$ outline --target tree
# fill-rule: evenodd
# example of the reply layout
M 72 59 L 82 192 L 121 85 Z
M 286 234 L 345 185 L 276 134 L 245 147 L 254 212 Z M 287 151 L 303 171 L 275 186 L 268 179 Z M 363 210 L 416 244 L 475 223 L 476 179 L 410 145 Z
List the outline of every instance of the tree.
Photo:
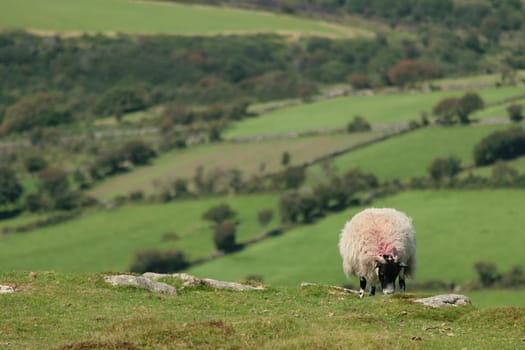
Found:
M 347 78 L 348 83 L 355 89 L 357 90 L 370 88 L 370 83 L 367 76 L 365 74 L 359 73 L 354 73 L 350 75 Z
M 0 206 L 10 205 L 16 203 L 21 196 L 24 190 L 17 177 L 15 172 L 11 168 L 4 166 L 0 166 Z
M 181 251 L 177 250 L 163 251 L 151 249 L 137 252 L 134 257 L 130 267 L 130 272 L 141 273 L 149 272 L 164 273 L 171 273 L 179 271 L 189 266 L 189 263 L 185 254 Z
M 224 221 L 217 223 L 214 227 L 214 231 L 213 240 L 215 245 L 217 249 L 226 252 L 230 252 L 235 250 L 238 248 L 236 244 L 236 224 L 230 221 Z
M 306 176 L 304 167 L 300 166 L 295 166 L 293 167 L 289 167 L 280 173 L 274 176 L 272 179 L 274 186 L 279 188 L 280 187 L 286 189 L 296 189 L 300 187 L 304 183 Z
M 450 125 L 459 122 L 463 124 L 467 124 L 470 122 L 469 117 L 470 114 L 484 107 L 484 103 L 481 97 L 477 93 L 469 92 L 459 98 L 455 97 L 449 97 L 441 100 L 434 106 L 432 112 L 438 118 L 438 122 L 444 125 Z
M 122 154 L 122 158 L 128 160 L 132 163 L 136 165 L 141 165 L 148 164 L 151 158 L 156 157 L 156 152 L 148 145 L 142 140 L 130 140 L 124 144 L 121 150 Z
M 371 125 L 364 117 L 360 116 L 355 116 L 353 120 L 347 126 L 347 132 L 351 133 L 355 132 L 359 132 L 370 131 L 371 129 Z
M 281 218 L 281 222 L 286 223 L 291 222 L 289 223 L 294 223 L 298 221 L 299 216 L 301 212 L 300 207 L 300 193 L 296 190 L 291 190 L 286 192 L 280 197 L 279 204 L 279 211 Z
M 228 220 L 232 220 L 238 215 L 227 203 L 223 203 L 216 206 L 210 208 L 203 214 L 202 218 L 213 222 L 217 224 L 224 222 Z
M 484 103 L 481 97 L 477 93 L 469 92 L 462 96 L 458 101 L 457 110 L 457 114 L 459 118 L 459 122 L 463 124 L 467 124 L 470 122 L 469 117 L 470 114 L 476 111 L 484 108 Z
M 42 170 L 47 167 L 47 162 L 43 157 L 36 155 L 32 155 L 25 160 L 25 167 L 28 172 L 33 173 L 38 172 Z
M 507 107 L 507 111 L 509 116 L 509 119 L 513 122 L 520 123 L 524 118 L 522 111 L 523 113 L 523 105 L 521 104 L 513 104 Z
M 491 262 L 478 262 L 473 266 L 478 274 L 480 282 L 483 287 L 490 287 L 494 285 L 498 281 L 501 279 L 501 275 L 498 273 L 497 268 L 495 264 Z
M 291 158 L 291 157 L 289 153 L 290 152 L 284 151 L 281 158 L 281 164 L 286 167 L 287 166 L 289 165 Z
M 444 125 L 449 125 L 454 124 L 455 120 L 455 116 L 457 112 L 457 107 L 460 100 L 456 97 L 448 97 L 440 101 L 433 107 L 432 111 L 433 115 L 437 117 L 437 122 Z
M 274 213 L 273 209 L 269 208 L 265 209 L 260 209 L 262 210 L 258 211 L 257 216 L 259 224 L 263 227 L 267 226 L 271 221 L 273 218 Z
M 53 92 L 39 93 L 21 98 L 7 109 L 2 124 L 2 128 L 7 132 L 20 132 L 41 126 L 54 126 L 72 121 L 72 114 L 63 105 L 63 95 Z
M 486 165 L 494 163 L 497 159 L 512 159 L 525 154 L 525 132 L 523 128 L 519 127 L 513 127 L 506 130 L 499 130 L 492 133 L 483 138 L 474 148 L 474 157 L 476 165 Z
M 497 43 L 499 40 L 501 29 L 500 25 L 497 18 L 493 16 L 487 16 L 482 19 L 480 26 L 480 31 L 483 36 L 493 43 Z
M 45 193 L 46 193 L 51 197 L 55 197 L 63 194 L 69 191 L 69 182 L 67 173 L 61 168 L 55 167 L 49 167 L 44 170 L 40 172 L 39 176 L 40 180 L 40 190 Z
M 447 158 L 438 158 L 434 159 L 429 168 L 429 173 L 431 177 L 434 181 L 439 181 L 445 178 L 452 178 L 460 172 L 461 168 L 461 160 L 456 157 L 451 157 Z
M 399 62 L 393 66 L 389 68 L 388 73 L 388 77 L 391 82 L 396 85 L 401 86 L 413 85 L 415 82 L 427 79 L 435 78 L 438 73 L 438 69 L 434 64 L 415 60 L 404 60 Z

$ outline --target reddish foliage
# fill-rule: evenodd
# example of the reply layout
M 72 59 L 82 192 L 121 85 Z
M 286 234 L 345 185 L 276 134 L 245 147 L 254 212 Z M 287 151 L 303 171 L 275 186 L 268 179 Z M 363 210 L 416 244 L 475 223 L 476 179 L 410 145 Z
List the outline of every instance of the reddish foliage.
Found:
M 430 63 L 414 60 L 404 60 L 391 67 L 388 71 L 388 76 L 391 82 L 397 85 L 402 86 L 422 80 L 436 77 L 438 72 L 436 65 Z

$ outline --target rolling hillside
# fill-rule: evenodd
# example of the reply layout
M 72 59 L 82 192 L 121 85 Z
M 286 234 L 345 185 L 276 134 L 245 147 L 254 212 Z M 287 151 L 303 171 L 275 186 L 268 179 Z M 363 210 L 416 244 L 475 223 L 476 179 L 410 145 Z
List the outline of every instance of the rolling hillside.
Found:
M 295 35 L 316 35 L 338 37 L 371 36 L 370 32 L 323 22 L 261 12 L 205 6 L 193 6 L 171 3 L 124 0 L 48 0 L 44 2 L 37 0 L 3 0 L 0 4 L 0 29 L 28 29 L 37 33 L 61 33 L 65 35 L 79 35 L 83 33 L 105 33 L 115 35 L 116 33 L 193 35 L 275 33 Z
M 501 270 L 507 271 L 511 266 L 522 264 L 520 259 L 523 236 L 522 229 L 525 219 L 520 210 L 525 193 L 523 190 L 481 190 L 477 191 L 437 191 L 407 192 L 374 202 L 373 207 L 394 207 L 407 213 L 412 218 L 416 230 L 418 267 L 417 268 L 417 281 L 442 280 L 462 284 L 475 278 L 474 262 L 483 261 L 495 262 Z M 345 279 L 337 246 L 340 232 L 345 222 L 361 208 L 353 208 L 340 213 L 332 215 L 312 225 L 296 228 L 280 237 L 264 241 L 243 251 L 188 270 L 191 274 L 229 280 L 241 280 L 250 275 L 260 275 L 268 284 L 292 286 L 304 281 L 332 284 L 344 284 Z M 355 278 L 350 281 L 355 287 L 359 281 Z M 406 283 L 410 290 L 410 280 Z
M 377 124 L 407 122 L 412 120 L 420 121 L 422 112 L 427 112 L 430 118 L 433 106 L 443 98 L 463 95 L 466 91 L 441 91 L 426 93 L 421 92 L 390 94 L 379 94 L 371 96 L 356 96 L 335 98 L 315 103 L 309 103 L 277 110 L 252 119 L 247 119 L 233 125 L 223 133 L 225 138 L 231 138 L 254 135 L 295 132 L 328 128 L 344 128 L 354 117 L 358 115 L 363 117 L 372 124 Z M 493 103 L 512 96 L 523 95 L 523 87 L 506 87 L 502 88 L 491 88 L 475 90 L 487 104 Z M 501 111 L 488 108 L 478 113 L 480 119 L 492 116 L 501 116 Z M 478 115 L 473 115 L 474 119 Z
M 203 220 L 202 216 L 209 207 L 227 202 L 239 214 L 238 218 L 240 222 L 237 235 L 239 241 L 253 237 L 277 225 L 277 212 L 270 226 L 262 229 L 257 220 L 257 212 L 261 209 L 271 208 L 277 211 L 277 197 L 273 195 L 260 195 L 258 196 L 239 196 L 230 198 L 224 197 L 185 201 L 166 204 L 133 205 L 86 214 L 74 220 L 57 225 L 34 230 L 26 234 L 0 235 L 0 271 L 7 272 L 11 271 L 50 270 L 68 272 L 127 271 L 134 255 L 139 250 L 156 248 L 161 249 L 181 249 L 193 259 L 216 251 L 213 243 L 211 223 Z M 175 234 L 179 239 L 163 241 L 164 234 Z

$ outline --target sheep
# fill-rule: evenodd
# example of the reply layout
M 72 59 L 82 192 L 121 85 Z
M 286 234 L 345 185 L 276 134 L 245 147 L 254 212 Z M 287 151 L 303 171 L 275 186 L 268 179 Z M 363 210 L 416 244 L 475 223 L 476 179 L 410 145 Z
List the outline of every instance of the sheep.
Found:
M 411 220 L 406 214 L 391 208 L 369 208 L 358 213 L 349 221 L 345 225 L 340 235 L 339 249 L 343 262 L 343 270 L 348 277 L 353 276 L 360 276 L 360 285 L 359 298 L 363 297 L 367 282 L 370 282 L 370 296 L 375 295 L 376 283 L 380 282 L 384 294 L 392 294 L 395 290 L 395 281 L 399 274 L 399 286 L 401 292 L 405 292 L 405 274 L 414 279 L 416 266 L 416 247 L 415 232 Z

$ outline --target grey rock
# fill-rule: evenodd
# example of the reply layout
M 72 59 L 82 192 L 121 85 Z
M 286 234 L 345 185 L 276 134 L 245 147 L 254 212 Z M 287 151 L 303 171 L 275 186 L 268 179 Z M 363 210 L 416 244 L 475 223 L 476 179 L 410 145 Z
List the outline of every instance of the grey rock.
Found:
M 0 294 L 5 294 L 14 293 L 15 291 L 13 287 L 4 285 L 0 285 Z
M 104 278 L 105 281 L 115 286 L 133 286 L 139 288 L 147 289 L 153 292 L 157 292 L 166 293 L 172 295 L 178 294 L 176 288 L 165 283 L 155 281 L 155 280 L 147 278 L 141 276 L 123 275 L 111 275 Z
M 151 273 L 147 273 L 143 274 L 144 277 L 150 279 L 157 280 L 164 277 L 169 277 L 183 281 L 182 282 L 184 287 L 193 287 L 202 285 L 217 289 L 225 289 L 239 291 L 264 290 L 264 287 L 258 287 L 232 282 L 223 281 L 206 278 L 203 279 L 184 273 L 165 274 Z
M 422 304 L 436 308 L 440 307 L 457 306 L 461 306 L 470 305 L 471 303 L 470 299 L 464 295 L 458 294 L 444 294 L 438 295 L 432 297 L 416 299 L 415 302 L 422 303 Z

